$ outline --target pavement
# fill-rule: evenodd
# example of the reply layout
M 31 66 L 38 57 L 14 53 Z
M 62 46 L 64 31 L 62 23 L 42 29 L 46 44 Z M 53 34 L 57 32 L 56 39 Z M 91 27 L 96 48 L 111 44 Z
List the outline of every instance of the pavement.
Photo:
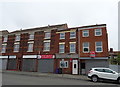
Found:
M 42 77 L 47 77 L 60 78 L 70 79 L 83 80 L 90 80 L 86 77 L 88 76 L 82 75 L 78 75 L 64 74 L 59 74 L 51 73 L 47 73 L 33 72 L 29 72 L 17 71 L 3 70 L 2 71 L 0 70 L 1 73 L 16 74 L 19 75 L 34 76 L 35 76 L 39 77 L 37 76 Z

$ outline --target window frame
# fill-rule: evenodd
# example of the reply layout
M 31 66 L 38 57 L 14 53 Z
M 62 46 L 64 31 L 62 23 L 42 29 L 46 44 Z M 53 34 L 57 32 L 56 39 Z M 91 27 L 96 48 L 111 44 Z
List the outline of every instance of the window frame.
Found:
M 6 53 L 7 44 L 2 44 L 1 54 L 2 53 Z M 3 48 L 4 46 L 4 50 Z
M 102 36 L 102 29 L 95 29 L 95 35 L 96 36 Z M 100 35 L 97 35 L 96 33 L 99 32 L 100 32 Z M 99 30 L 101 31 L 96 31 Z
M 76 53 L 76 43 L 70 43 L 70 49 L 70 53 Z M 74 51 L 71 51 L 72 50 L 73 50 L 71 47 L 72 44 L 74 44 Z
M 89 30 L 83 30 L 82 32 L 82 36 L 85 37 L 89 37 Z M 83 34 L 88 33 L 88 35 L 86 36 Z M 88 32 L 85 32 L 86 31 Z
M 15 40 L 16 41 L 20 41 L 21 36 L 20 35 L 16 35 Z M 18 39 L 18 37 L 19 37 L 19 38 Z
M 61 39 L 65 39 L 65 38 L 65 32 L 61 33 L 60 32 L 60 40 Z M 64 38 L 61 38 L 63 36 Z M 64 35 L 61 35 L 62 34 L 64 34 Z
M 71 31 L 73 32 L 70 32 L 70 38 L 71 39 L 76 38 L 76 31 Z M 71 37 L 73 35 L 75 36 L 73 37 Z M 75 34 L 71 34 L 72 33 L 75 32 L 73 33 Z
M 45 36 L 44 39 L 50 39 L 51 37 L 51 32 L 45 32 Z M 50 33 L 49 34 L 49 35 L 46 34 Z M 49 37 L 48 38 L 48 36 L 49 36 Z
M 8 40 L 8 36 L 4 36 L 3 38 L 3 42 L 7 42 Z
M 103 52 L 103 45 L 102 41 L 97 41 L 96 43 L 95 41 L 95 51 L 98 52 Z M 97 48 L 100 48 L 101 47 L 102 50 L 101 51 L 97 51 Z M 97 45 L 98 42 L 101 42 L 101 46 L 98 46 Z
M 20 46 L 20 44 L 18 44 L 14 43 L 14 47 L 14 52 L 19 52 Z M 15 50 L 16 49 L 15 46 L 18 45 L 17 50 Z
M 44 42 L 44 47 L 43 51 L 50 51 L 50 42 Z
M 90 43 L 88 42 L 83 42 L 82 46 L 83 45 L 83 53 L 89 53 L 90 49 Z M 88 47 L 84 47 L 84 43 L 88 43 Z M 89 50 L 87 52 L 85 51 L 84 50 L 86 48 Z
M 60 53 L 65 53 L 65 44 L 59 44 L 59 54 Z M 60 45 L 63 45 L 63 47 L 64 48 L 60 49 Z M 60 50 L 64 50 L 62 52 Z
M 64 67 L 63 68 L 68 68 L 69 67 L 69 64 L 68 61 L 64 61 L 64 63 L 66 66 Z M 59 66 L 60 66 L 60 68 L 62 68 L 62 66 L 61 66 L 61 62 L 63 62 L 63 61 L 60 61 L 60 65 Z M 67 64 L 67 65 L 66 65 Z
M 27 52 L 33 52 L 34 47 L 34 43 L 33 42 L 29 43 L 31 42 L 28 42 L 28 47 Z M 32 44 L 32 49 L 29 48 L 31 48 L 30 44 L 31 46 Z
M 29 40 L 34 40 L 34 34 L 29 34 Z M 32 37 L 32 38 L 31 39 L 31 37 Z

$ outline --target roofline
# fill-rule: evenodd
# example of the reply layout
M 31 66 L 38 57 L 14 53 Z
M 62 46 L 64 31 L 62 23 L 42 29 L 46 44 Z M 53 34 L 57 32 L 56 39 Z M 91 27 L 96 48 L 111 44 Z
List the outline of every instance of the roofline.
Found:
M 78 27 L 66 28 L 67 29 L 57 30 L 59 31 L 63 31 L 71 29 L 76 29 L 80 30 L 87 29 L 95 28 L 102 27 L 106 27 L 106 24 L 98 24 L 94 25 L 91 25 Z
M 60 26 L 64 26 L 64 25 L 68 27 L 66 22 L 65 24 L 63 24 L 51 25 L 40 27 L 31 28 L 22 30 L 23 29 L 19 30 L 17 30 L 9 33 L 16 33 L 22 31 L 22 32 L 31 30 L 40 29 L 48 28 Z

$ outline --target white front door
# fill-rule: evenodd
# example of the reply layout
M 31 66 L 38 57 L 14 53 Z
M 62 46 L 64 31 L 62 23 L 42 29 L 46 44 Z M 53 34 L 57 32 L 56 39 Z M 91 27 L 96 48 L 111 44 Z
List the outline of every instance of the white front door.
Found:
M 72 74 L 78 74 L 78 60 L 73 60 L 72 63 Z

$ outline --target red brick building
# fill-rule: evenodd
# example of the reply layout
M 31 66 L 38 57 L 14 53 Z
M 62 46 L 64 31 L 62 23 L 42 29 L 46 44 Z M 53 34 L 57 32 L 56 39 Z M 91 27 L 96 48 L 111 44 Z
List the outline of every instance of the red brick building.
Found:
M 108 40 L 107 35 L 106 24 L 94 25 L 71 28 L 67 28 L 67 24 L 62 24 L 60 25 L 55 25 L 37 28 L 28 29 L 11 32 L 8 32 L 2 35 L 2 46 L 1 51 L 2 55 L 1 58 L 7 58 L 7 69 L 10 70 L 32 71 L 43 72 L 56 72 L 58 68 L 63 68 L 63 73 L 74 74 L 78 74 L 82 73 L 83 74 L 87 73 L 90 68 L 93 67 L 108 67 Z

